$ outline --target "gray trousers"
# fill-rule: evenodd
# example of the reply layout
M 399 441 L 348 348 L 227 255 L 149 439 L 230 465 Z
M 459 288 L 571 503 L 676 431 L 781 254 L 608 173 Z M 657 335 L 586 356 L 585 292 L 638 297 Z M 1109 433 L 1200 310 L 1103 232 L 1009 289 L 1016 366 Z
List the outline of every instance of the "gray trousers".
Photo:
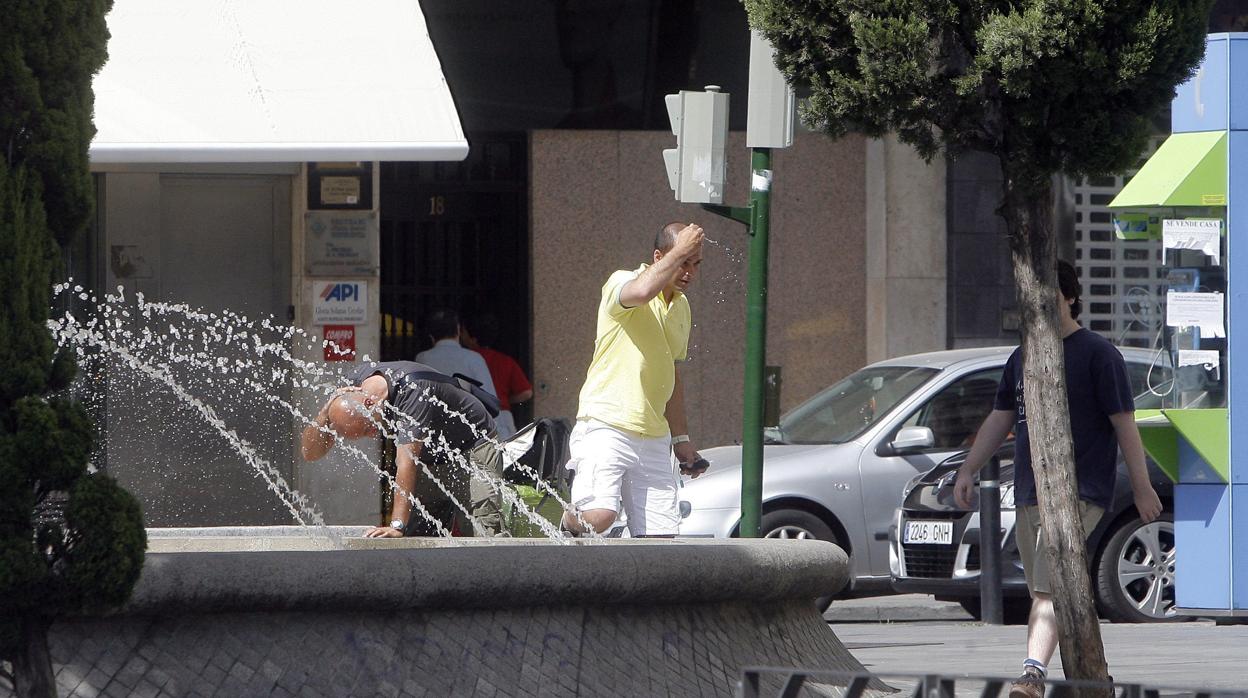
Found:
M 448 463 L 441 461 L 428 465 L 428 475 L 422 470 L 412 494 L 433 516 L 449 529 L 453 523 L 461 534 L 489 537 L 500 534 L 504 531 L 502 496 L 496 488 L 482 478 L 470 475 L 461 464 Z M 468 450 L 467 455 L 477 470 L 489 476 L 493 482 L 501 481 L 503 473 L 502 452 L 487 440 Z M 414 509 L 408 523 L 409 535 L 435 535 L 433 527 Z M 460 506 L 471 514 L 467 516 Z
M 472 513 L 474 535 L 489 537 L 496 536 L 504 531 L 503 516 L 502 495 L 495 485 L 475 476 L 470 481 L 469 494 L 471 503 L 469 507 Z M 473 463 L 496 482 L 502 481 L 504 467 L 502 451 L 489 440 L 484 440 L 470 451 L 470 457 Z

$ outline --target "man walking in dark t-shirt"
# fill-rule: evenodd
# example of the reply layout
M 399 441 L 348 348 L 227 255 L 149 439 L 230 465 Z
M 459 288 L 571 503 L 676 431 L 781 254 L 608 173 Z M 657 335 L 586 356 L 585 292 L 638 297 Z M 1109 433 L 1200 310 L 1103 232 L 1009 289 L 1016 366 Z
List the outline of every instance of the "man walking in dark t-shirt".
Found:
M 394 439 L 396 446 L 395 492 L 389 526 L 375 527 L 365 534 L 370 537 L 401 537 L 409 524 L 411 503 L 408 499 L 419 477 L 419 461 L 439 469 L 439 479 L 452 495 L 471 510 L 472 525 L 477 535 L 498 535 L 502 530 L 501 497 L 497 484 L 502 476 L 502 455 L 496 444 L 495 425 L 484 405 L 476 397 L 424 364 L 404 361 L 362 364 L 351 376 L 352 385 L 336 391 L 319 412 L 314 423 L 303 430 L 301 447 L 304 460 L 315 461 L 331 449 L 337 438 L 353 439 L 381 434 Z M 485 472 L 490 481 L 467 471 L 468 462 Z
M 1142 443 L 1135 423 L 1133 397 L 1123 358 L 1119 350 L 1099 335 L 1078 326 L 1081 289 L 1074 267 L 1064 261 L 1058 263 L 1060 329 L 1063 339 L 1067 397 L 1082 523 L 1085 535 L 1090 534 L 1112 500 L 1119 447 L 1126 461 L 1137 512 L 1145 524 L 1160 516 L 1162 505 L 1149 480 Z M 954 496 L 960 506 L 970 508 L 976 474 L 1013 430 L 1015 437 L 1015 469 L 1016 538 L 1033 603 L 1028 625 L 1028 653 L 1022 676 L 1011 684 L 1010 698 L 1042 698 L 1047 667 L 1058 645 L 1058 631 L 1051 598 L 1050 565 L 1043 545 L 1025 406 L 1021 347 L 1010 356 L 1003 373 L 994 408 L 979 430 L 973 446 L 957 476 Z

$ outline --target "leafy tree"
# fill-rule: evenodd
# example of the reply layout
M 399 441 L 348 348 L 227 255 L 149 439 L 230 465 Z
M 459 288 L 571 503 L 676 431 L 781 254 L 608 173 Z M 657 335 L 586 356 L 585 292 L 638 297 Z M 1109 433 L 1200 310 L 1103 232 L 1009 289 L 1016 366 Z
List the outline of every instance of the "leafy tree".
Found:
M 47 643 L 47 627 L 56 616 L 102 610 L 126 601 L 141 569 L 146 543 L 138 502 L 105 474 L 88 472 L 93 429 L 81 406 L 63 396 L 76 370 L 72 355 L 57 351 L 47 327 L 53 280 L 61 268 L 59 243 L 68 243 L 82 230 L 94 206 L 86 151 L 93 135 L 91 78 L 106 58 L 108 0 L 0 0 L 4 29 L 0 34 L 0 674 L 23 696 L 56 695 Z
M 790 82 L 810 91 L 802 116 L 807 124 L 836 137 L 855 129 L 876 137 L 892 132 L 929 160 L 941 151 L 983 150 L 999 157 L 1004 180 L 999 210 L 1006 223 L 1023 324 L 1024 371 L 1031 446 L 1045 525 L 1061 552 L 1055 568 L 1054 593 L 1064 667 L 1070 676 L 1105 679 L 1106 669 L 1088 578 L 1082 533 L 1079 529 L 1061 338 L 1058 333 L 1052 179 L 1059 173 L 1075 176 L 1119 172 L 1138 158 L 1148 134 L 1149 119 L 1172 100 L 1174 87 L 1192 74 L 1202 56 L 1210 0 L 744 0 L 751 22 L 777 49 L 777 64 Z

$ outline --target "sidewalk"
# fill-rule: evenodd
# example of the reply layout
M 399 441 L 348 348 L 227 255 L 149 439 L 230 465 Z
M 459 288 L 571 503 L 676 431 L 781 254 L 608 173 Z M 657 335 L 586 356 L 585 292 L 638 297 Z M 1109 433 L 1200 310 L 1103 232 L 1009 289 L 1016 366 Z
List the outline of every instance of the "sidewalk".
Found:
M 1026 628 L 1022 626 L 988 626 L 972 621 L 957 605 L 934 602 L 928 597 L 903 596 L 836 603 L 828 613 L 830 626 L 851 651 L 867 668 L 876 673 L 924 673 L 1017 676 L 1025 654 Z M 1116 681 L 1186 689 L 1200 688 L 1248 691 L 1248 625 L 1215 626 L 1211 621 L 1135 625 L 1102 623 L 1101 630 L 1111 674 Z M 1051 666 L 1052 676 L 1062 677 L 1060 659 Z

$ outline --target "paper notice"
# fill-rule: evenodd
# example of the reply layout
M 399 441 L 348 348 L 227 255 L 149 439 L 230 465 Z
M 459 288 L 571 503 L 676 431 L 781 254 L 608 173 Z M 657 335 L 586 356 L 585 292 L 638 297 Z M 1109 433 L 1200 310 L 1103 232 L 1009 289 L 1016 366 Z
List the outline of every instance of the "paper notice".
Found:
M 1199 327 L 1203 336 L 1214 337 L 1225 337 L 1224 316 L 1224 295 L 1220 293 L 1183 292 L 1169 291 L 1167 295 L 1166 317 L 1168 326 L 1177 327 Z
M 1220 363 L 1219 356 L 1219 352 L 1215 350 L 1178 350 L 1178 367 L 1191 366 L 1202 366 L 1207 370 L 1218 370 Z
M 1215 219 L 1164 219 L 1163 224 L 1163 264 L 1167 263 L 1165 258 L 1168 250 L 1172 249 L 1181 250 L 1187 249 L 1198 250 L 1211 257 L 1216 265 L 1220 265 L 1220 248 L 1222 233 L 1222 221 Z

